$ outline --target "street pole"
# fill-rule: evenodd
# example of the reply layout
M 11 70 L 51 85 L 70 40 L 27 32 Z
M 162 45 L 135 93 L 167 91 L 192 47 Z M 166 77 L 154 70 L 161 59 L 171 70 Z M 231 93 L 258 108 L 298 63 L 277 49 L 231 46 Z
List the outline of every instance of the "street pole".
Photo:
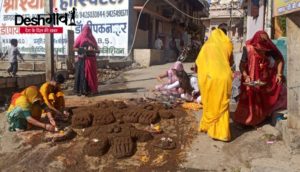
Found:
M 229 35 L 232 39 L 232 16 L 233 4 L 233 0 L 231 0 L 230 3 L 230 15 L 229 28 Z
M 68 41 L 68 51 L 67 64 L 67 68 L 68 72 L 74 74 L 74 67 L 73 67 L 75 56 L 74 49 L 73 44 L 74 46 L 74 31 L 72 30 L 68 30 L 67 34 L 69 35 L 67 35 Z
M 45 56 L 46 76 L 46 80 L 49 81 L 51 80 L 54 74 L 54 37 L 53 33 L 49 34 L 46 33 L 45 36 Z M 45 0 L 44 3 L 44 11 L 46 15 L 48 14 L 52 14 L 53 12 L 53 0 Z M 49 24 L 51 25 L 46 25 L 52 27 L 53 27 L 53 23 Z

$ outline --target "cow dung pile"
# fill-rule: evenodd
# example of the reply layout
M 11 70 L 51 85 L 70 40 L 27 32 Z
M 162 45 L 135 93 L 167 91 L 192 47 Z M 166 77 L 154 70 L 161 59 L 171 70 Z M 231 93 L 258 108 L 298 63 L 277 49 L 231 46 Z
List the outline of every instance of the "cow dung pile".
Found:
M 133 156 L 137 148 L 137 142 L 146 142 L 151 140 L 155 137 L 149 132 L 144 130 L 137 129 L 133 124 L 146 125 L 154 124 L 163 119 L 175 118 L 172 110 L 158 103 L 141 103 L 134 105 L 129 105 L 121 101 L 103 101 L 94 105 L 77 108 L 73 110 L 72 123 L 72 128 L 83 129 L 83 136 L 89 140 L 83 148 L 84 153 L 89 156 L 101 156 L 110 151 L 115 158 L 123 158 Z

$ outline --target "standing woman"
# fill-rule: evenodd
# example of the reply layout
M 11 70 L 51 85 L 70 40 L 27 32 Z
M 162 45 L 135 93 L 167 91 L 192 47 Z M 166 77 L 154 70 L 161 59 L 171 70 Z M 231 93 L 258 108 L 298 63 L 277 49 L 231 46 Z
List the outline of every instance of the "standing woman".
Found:
M 98 92 L 97 68 L 97 64 L 96 55 L 94 50 L 98 50 L 97 42 L 96 41 L 88 24 L 86 24 L 83 28 L 81 33 L 80 34 L 77 38 L 75 42 L 74 48 L 79 50 L 76 65 L 75 83 L 75 87 L 74 88 L 76 93 L 80 95 L 82 94 L 86 95 L 90 93 L 95 94 Z
M 282 76 L 284 63 L 283 56 L 274 44 L 273 44 L 268 35 L 265 31 L 258 31 L 251 40 L 246 41 L 246 47 L 244 47 L 243 54 L 240 66 L 240 70 L 243 76 L 242 83 L 247 82 L 256 81 L 261 81 L 267 84 L 263 86 L 253 87 L 246 86 L 242 84 L 241 89 L 241 93 L 240 98 L 237 109 L 234 116 L 234 121 L 240 124 L 252 126 L 255 126 L 262 122 L 276 110 L 286 108 L 287 106 L 287 94 L 286 89 L 283 85 L 283 80 Z
M 211 34 L 209 38 L 205 43 L 202 48 L 196 60 L 198 80 L 201 92 L 203 108 L 203 113 L 200 122 L 199 131 L 206 132 L 211 138 L 223 141 L 228 141 L 231 139 L 229 123 L 229 107 L 231 90 L 232 82 L 232 73 L 230 63 L 232 56 L 233 46 L 229 38 L 226 34 L 225 26 L 218 26 L 222 29 L 215 29 Z

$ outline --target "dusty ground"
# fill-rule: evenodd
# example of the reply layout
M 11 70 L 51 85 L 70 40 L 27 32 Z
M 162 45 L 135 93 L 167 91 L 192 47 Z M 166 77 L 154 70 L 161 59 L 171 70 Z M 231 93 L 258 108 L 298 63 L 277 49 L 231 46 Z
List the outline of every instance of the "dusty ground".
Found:
M 269 125 L 263 125 L 257 129 L 243 130 L 238 129 L 231 125 L 231 132 L 233 138 L 231 142 L 220 142 L 209 138 L 206 134 L 196 132 L 199 118 L 201 118 L 201 111 L 189 111 L 188 113 L 193 122 L 184 125 L 189 128 L 193 128 L 193 137 L 191 145 L 183 148 L 181 155 L 181 161 L 173 165 L 178 167 L 178 171 L 222 171 L 245 172 L 250 171 L 259 172 L 300 171 L 300 156 L 291 154 L 282 141 L 280 133 L 273 127 Z M 28 143 L 28 138 L 20 139 L 20 134 L 4 132 L 5 126 L 4 112 L 0 116 L 1 125 L 0 126 L 0 168 L 5 166 L 7 171 L 15 171 L 19 169 L 28 169 L 33 166 L 42 171 L 59 171 L 66 168 L 70 171 L 75 170 L 90 171 L 101 168 L 98 165 L 103 163 L 104 159 L 98 160 L 92 158 L 82 157 L 82 152 L 79 151 L 82 145 L 73 144 L 78 138 L 68 144 L 62 144 L 54 145 L 48 144 L 36 145 L 40 138 L 38 131 L 32 142 Z M 68 106 L 92 104 L 99 100 L 110 99 L 120 99 L 144 97 L 155 97 L 151 91 L 156 83 L 155 76 L 169 68 L 171 64 L 167 64 L 144 69 L 131 70 L 119 75 L 116 79 L 108 81 L 103 85 L 99 85 L 100 94 L 94 97 L 85 97 L 67 96 L 67 102 Z M 133 162 L 139 161 L 136 155 L 131 158 L 125 159 L 116 164 L 115 167 L 120 168 L 131 166 L 139 166 L 139 170 L 132 168 L 126 171 L 144 171 L 149 169 Z M 80 163 L 69 158 L 72 157 L 81 157 L 81 161 L 89 162 L 89 164 L 84 166 L 77 165 Z M 151 163 L 155 165 L 157 161 L 162 159 L 159 156 L 158 159 L 154 158 L 150 158 Z M 160 171 L 164 171 L 156 165 L 152 170 Z M 42 164 L 45 162 L 51 162 L 46 169 Z M 236 104 L 231 104 L 231 111 L 234 112 Z M 188 70 L 192 64 L 185 64 L 185 68 Z M 174 127 L 179 123 L 172 123 L 169 127 Z M 111 171 L 110 168 L 102 168 L 105 171 Z M 197 119 L 192 120 L 192 116 Z M 43 157 L 38 159 L 35 157 Z
M 149 171 L 154 168 L 164 171 L 169 170 L 175 171 L 183 161 L 185 156 L 185 149 L 190 145 L 191 141 L 195 135 L 194 129 L 195 117 L 186 113 L 180 109 L 176 108 L 172 110 L 176 118 L 171 119 L 160 119 L 159 124 L 163 130 L 163 134 L 154 134 L 154 138 L 146 142 L 137 142 L 137 147 L 133 156 L 128 158 L 118 159 L 112 155 L 112 147 L 104 156 L 88 156 L 84 151 L 84 146 L 92 139 L 94 139 L 96 132 L 93 136 L 85 135 L 85 130 L 81 129 L 73 129 L 77 132 L 77 136 L 73 140 L 60 143 L 44 142 L 44 138 L 46 134 L 49 135 L 48 132 L 38 130 L 34 131 L 29 131 L 21 133 L 10 133 L 4 130 L 8 126 L 5 122 L 4 114 L 1 114 L 1 120 L 0 161 L 0 167 L 1 171 L 87 171 L 104 171 L 119 170 L 142 171 L 146 170 Z M 153 146 L 154 140 L 162 136 L 166 137 L 170 137 L 174 139 L 176 143 L 176 149 L 172 150 L 162 150 Z M 135 124 L 136 128 L 143 130 L 148 125 Z M 100 113 L 104 109 L 99 109 L 93 113 Z M 124 109 L 125 112 L 128 113 L 128 109 Z M 107 124 L 105 128 L 110 126 Z M 92 128 L 86 128 L 87 130 Z

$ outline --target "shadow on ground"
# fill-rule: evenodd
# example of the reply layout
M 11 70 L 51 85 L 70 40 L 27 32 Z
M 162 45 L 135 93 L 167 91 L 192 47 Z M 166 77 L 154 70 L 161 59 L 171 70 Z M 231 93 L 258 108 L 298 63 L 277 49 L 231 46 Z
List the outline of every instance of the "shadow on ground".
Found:
M 140 90 L 144 90 L 144 88 L 140 87 L 136 87 L 138 88 L 131 88 L 121 89 L 107 90 L 101 91 L 100 94 L 97 95 L 106 95 L 111 94 L 126 93 L 134 93 L 139 91 Z

